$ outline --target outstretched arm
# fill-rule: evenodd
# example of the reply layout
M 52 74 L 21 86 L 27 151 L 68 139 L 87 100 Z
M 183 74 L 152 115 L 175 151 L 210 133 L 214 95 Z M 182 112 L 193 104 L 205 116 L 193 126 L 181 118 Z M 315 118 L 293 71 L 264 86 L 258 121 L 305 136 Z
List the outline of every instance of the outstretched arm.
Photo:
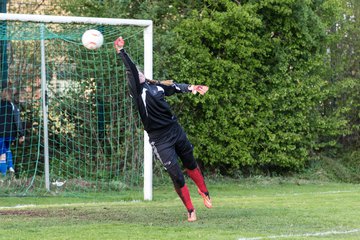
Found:
M 194 85 L 178 83 L 171 81 L 173 80 L 158 81 L 154 80 L 150 80 L 152 83 L 156 83 L 163 86 L 165 93 L 167 96 L 171 95 L 175 93 L 182 93 L 191 92 L 195 95 L 198 91 L 201 95 L 204 95 L 208 90 L 210 88 L 204 85 Z
M 130 90 L 133 97 L 138 96 L 136 95 L 141 94 L 142 89 L 140 83 L 139 74 L 138 70 L 136 66 L 123 48 L 125 44 L 125 43 L 122 37 L 120 37 L 114 42 L 114 46 L 117 52 L 121 58 L 125 66 L 126 70 L 127 78 L 130 86 Z

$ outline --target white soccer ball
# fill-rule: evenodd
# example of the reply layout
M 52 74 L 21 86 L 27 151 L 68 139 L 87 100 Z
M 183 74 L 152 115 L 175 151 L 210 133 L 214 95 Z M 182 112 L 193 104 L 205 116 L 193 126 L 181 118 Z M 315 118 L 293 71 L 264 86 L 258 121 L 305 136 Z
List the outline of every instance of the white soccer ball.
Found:
M 90 29 L 90 30 L 85 31 L 82 36 L 82 45 L 88 49 L 92 50 L 100 48 L 102 46 L 104 39 L 102 33 L 99 31 L 94 29 Z

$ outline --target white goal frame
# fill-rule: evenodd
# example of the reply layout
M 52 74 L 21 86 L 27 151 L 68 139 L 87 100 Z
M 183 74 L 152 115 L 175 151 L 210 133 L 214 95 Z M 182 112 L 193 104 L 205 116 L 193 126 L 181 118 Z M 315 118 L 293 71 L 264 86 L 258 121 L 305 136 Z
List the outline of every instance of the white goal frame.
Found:
M 127 25 L 144 27 L 144 73 L 147 78 L 152 79 L 153 75 L 153 24 L 152 20 L 124 19 L 106 18 L 84 17 L 61 16 L 47 15 L 18 14 L 0 13 L 0 20 L 46 23 L 76 23 L 91 24 L 114 25 Z M 144 130 L 144 185 L 143 189 L 144 193 L 144 200 L 152 200 L 153 196 L 152 195 L 153 189 L 152 185 L 153 181 L 152 177 L 153 173 L 152 150 L 147 133 Z M 45 186 L 48 191 L 50 190 L 49 167 L 49 159 L 47 129 L 47 108 L 46 101 L 42 101 L 42 109 L 44 116 L 44 144 L 45 182 Z M 44 39 L 41 42 L 41 71 L 42 93 L 42 99 L 45 99 L 46 89 L 45 48 Z

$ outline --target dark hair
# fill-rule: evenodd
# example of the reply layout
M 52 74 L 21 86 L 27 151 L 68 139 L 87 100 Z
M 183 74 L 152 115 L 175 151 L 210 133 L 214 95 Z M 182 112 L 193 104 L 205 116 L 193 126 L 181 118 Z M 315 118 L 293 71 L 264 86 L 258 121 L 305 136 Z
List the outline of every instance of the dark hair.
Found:
M 174 84 L 173 80 L 162 80 L 164 81 L 154 80 L 146 79 L 146 81 L 150 84 L 159 84 L 167 86 L 170 86 Z

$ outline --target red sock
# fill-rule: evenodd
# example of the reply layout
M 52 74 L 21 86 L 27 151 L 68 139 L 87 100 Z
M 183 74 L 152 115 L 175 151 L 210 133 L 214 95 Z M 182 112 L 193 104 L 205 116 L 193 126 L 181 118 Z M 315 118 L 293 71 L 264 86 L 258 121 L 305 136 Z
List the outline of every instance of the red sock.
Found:
M 191 200 L 189 191 L 187 186 L 186 184 L 181 188 L 175 188 L 176 191 L 183 203 L 189 212 L 190 211 L 194 209 L 194 208 Z
M 188 169 L 187 168 L 187 173 L 188 175 L 195 183 L 200 190 L 200 191 L 204 193 L 208 193 L 208 191 L 202 174 L 199 168 L 198 167 L 192 170 Z

